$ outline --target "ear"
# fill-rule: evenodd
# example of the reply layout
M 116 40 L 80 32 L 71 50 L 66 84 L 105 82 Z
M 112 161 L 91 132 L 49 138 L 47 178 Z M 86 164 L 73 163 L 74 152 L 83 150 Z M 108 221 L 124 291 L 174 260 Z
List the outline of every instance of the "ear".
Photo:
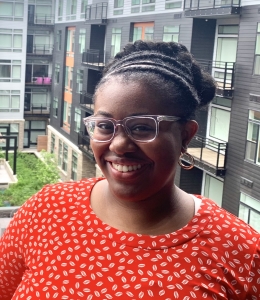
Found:
M 183 125 L 182 136 L 182 148 L 186 150 L 188 146 L 188 145 L 193 137 L 194 137 L 198 130 L 198 123 L 194 120 L 189 120 Z

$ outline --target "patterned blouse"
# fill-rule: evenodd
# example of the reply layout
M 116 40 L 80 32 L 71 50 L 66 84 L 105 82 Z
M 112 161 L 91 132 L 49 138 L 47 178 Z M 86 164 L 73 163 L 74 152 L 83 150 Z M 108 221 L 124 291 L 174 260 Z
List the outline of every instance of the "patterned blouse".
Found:
M 77 182 L 61 183 L 46 186 L 23 205 L 14 217 L 0 242 L 0 299 L 24 299 L 28 300 L 51 299 L 160 299 L 167 300 L 210 299 L 249 300 L 260 299 L 260 255 L 259 234 L 241 220 L 219 207 L 212 201 L 201 196 L 202 202 L 198 212 L 186 226 L 173 233 L 155 236 L 128 233 L 112 228 L 100 220 L 92 210 L 89 202 L 91 190 L 99 178 Z

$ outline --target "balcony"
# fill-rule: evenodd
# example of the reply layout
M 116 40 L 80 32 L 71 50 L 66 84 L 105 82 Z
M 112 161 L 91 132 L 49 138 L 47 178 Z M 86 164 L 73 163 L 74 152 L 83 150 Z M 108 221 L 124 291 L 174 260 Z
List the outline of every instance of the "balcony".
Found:
M 91 114 L 93 114 L 94 106 L 92 99 L 93 98 L 93 94 L 88 93 L 85 91 L 81 91 L 80 96 L 80 104 L 81 108 L 82 108 L 86 111 Z
M 212 174 L 217 176 L 221 176 L 221 177 L 225 176 L 226 168 L 226 160 L 227 148 L 228 144 L 226 142 L 220 143 L 212 139 L 203 137 L 197 134 L 192 140 L 189 145 L 188 153 L 194 157 L 195 161 L 195 166 Z M 189 157 L 184 154 L 183 160 L 190 163 Z
M 26 81 L 26 86 L 40 86 L 51 87 L 52 81 L 52 79 L 50 75 L 48 76 L 41 76 L 31 77 L 30 81 Z
M 88 156 L 91 160 L 95 161 L 95 159 L 92 150 L 90 146 L 90 140 L 89 136 L 84 135 L 83 132 L 80 132 L 78 135 L 78 146 L 80 150 Z
M 213 76 L 217 84 L 217 88 L 216 95 L 222 97 L 231 98 L 233 97 L 234 85 L 234 79 L 235 63 L 233 62 L 210 61 L 203 60 L 198 59 L 197 61 L 204 70 L 209 73 Z
M 85 52 L 83 52 L 82 59 L 82 63 L 90 68 L 95 70 L 99 70 L 99 71 L 103 69 L 105 65 L 104 60 L 104 51 L 103 51 L 96 49 L 87 49 L 87 51 Z
M 34 44 L 33 46 L 32 44 L 30 48 L 28 44 L 27 47 L 27 53 L 28 55 L 39 56 L 51 56 L 53 53 L 53 45 L 38 44 Z
M 91 5 L 87 5 L 85 13 L 85 20 L 87 23 L 105 25 L 107 22 L 107 17 L 108 3 L 104 2 L 100 3 L 99 3 Z
M 49 116 L 50 114 L 50 106 L 49 104 L 43 105 L 45 104 L 36 104 L 26 105 L 26 103 L 25 102 L 24 109 L 24 115 L 27 116 L 31 115 L 38 116 Z
M 216 18 L 216 16 L 226 16 L 231 15 L 229 16 L 239 15 L 240 13 L 240 0 L 185 0 L 184 3 L 184 13 L 185 17 L 199 17 Z
M 53 26 L 54 24 L 55 16 L 53 15 L 39 14 L 29 13 L 28 16 L 28 25 L 38 25 L 42 26 L 44 25 Z

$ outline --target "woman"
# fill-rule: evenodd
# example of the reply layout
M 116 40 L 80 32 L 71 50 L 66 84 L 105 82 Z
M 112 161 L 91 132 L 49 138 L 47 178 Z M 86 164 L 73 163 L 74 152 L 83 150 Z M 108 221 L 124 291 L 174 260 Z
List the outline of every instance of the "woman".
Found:
M 174 43 L 155 43 L 138 41 L 125 47 L 106 68 L 94 96 L 95 105 L 94 116 L 83 119 L 91 139 L 91 144 L 96 161 L 105 177 L 77 182 L 61 183 L 45 187 L 28 201 L 15 216 L 4 236 L 0 245 L 0 299 L 194 299 L 260 299 L 260 287 L 259 234 L 242 221 L 220 208 L 212 201 L 200 196 L 189 195 L 173 184 L 178 161 L 181 166 L 180 156 L 187 151 L 188 144 L 197 131 L 198 125 L 192 118 L 197 109 L 209 103 L 214 96 L 215 86 L 213 79 L 202 71 L 184 46 Z

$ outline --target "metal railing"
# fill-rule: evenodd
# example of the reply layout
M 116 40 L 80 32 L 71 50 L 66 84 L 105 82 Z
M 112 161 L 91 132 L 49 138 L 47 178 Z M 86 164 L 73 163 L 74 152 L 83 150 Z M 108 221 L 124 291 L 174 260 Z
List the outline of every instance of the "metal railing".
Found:
M 80 149 L 90 158 L 94 161 L 94 155 L 90 145 L 90 140 L 89 136 L 84 135 L 82 131 L 78 134 L 78 145 L 79 149 Z
M 204 70 L 209 73 L 213 76 L 217 84 L 218 91 L 216 92 L 221 96 L 232 96 L 232 92 L 234 88 L 234 80 L 235 64 L 236 63 L 232 62 L 214 61 L 197 59 L 197 61 Z M 226 94 L 224 94 L 220 91 L 228 91 L 230 92 Z
M 82 63 L 92 65 L 98 67 L 103 67 L 104 65 L 104 51 L 103 51 L 96 49 L 87 49 L 87 51 L 85 52 L 83 52 L 82 59 Z
M 50 45 L 40 44 L 35 44 L 30 47 L 27 47 L 27 54 L 44 55 L 52 55 L 53 51 L 53 45 L 49 44 Z
M 85 108 L 86 109 L 91 113 L 93 113 L 94 107 L 93 100 L 92 102 L 93 94 L 89 93 L 88 93 L 85 91 L 81 91 L 80 96 L 80 103 L 81 107 Z
M 104 20 L 104 22 L 107 18 L 108 3 L 104 2 L 100 3 L 99 3 L 91 5 L 87 5 L 85 12 L 85 20 Z
M 25 105 L 24 107 L 24 111 L 31 114 L 50 114 L 50 106 L 49 104 L 43 105 L 31 104 L 29 107 Z
M 207 9 L 212 8 L 231 7 L 240 7 L 241 3 L 239 2 L 242 0 L 185 0 L 184 3 L 184 10 L 192 10 Z
M 55 16 L 54 15 L 38 14 L 30 14 L 29 12 L 28 17 L 28 24 L 31 25 L 38 25 L 36 24 L 43 25 L 54 25 Z
M 226 157 L 227 147 L 228 143 L 224 142 L 221 143 L 209 138 L 204 137 L 199 135 L 196 135 L 191 141 L 189 145 L 189 153 L 191 153 L 194 157 L 195 158 L 207 164 L 211 165 L 217 170 L 226 168 Z
M 50 75 L 48 76 L 42 75 L 41 77 L 40 75 L 38 76 L 31 77 L 31 81 L 30 82 L 26 82 L 26 84 L 31 85 L 41 85 L 50 86 L 52 83 L 52 79 Z

